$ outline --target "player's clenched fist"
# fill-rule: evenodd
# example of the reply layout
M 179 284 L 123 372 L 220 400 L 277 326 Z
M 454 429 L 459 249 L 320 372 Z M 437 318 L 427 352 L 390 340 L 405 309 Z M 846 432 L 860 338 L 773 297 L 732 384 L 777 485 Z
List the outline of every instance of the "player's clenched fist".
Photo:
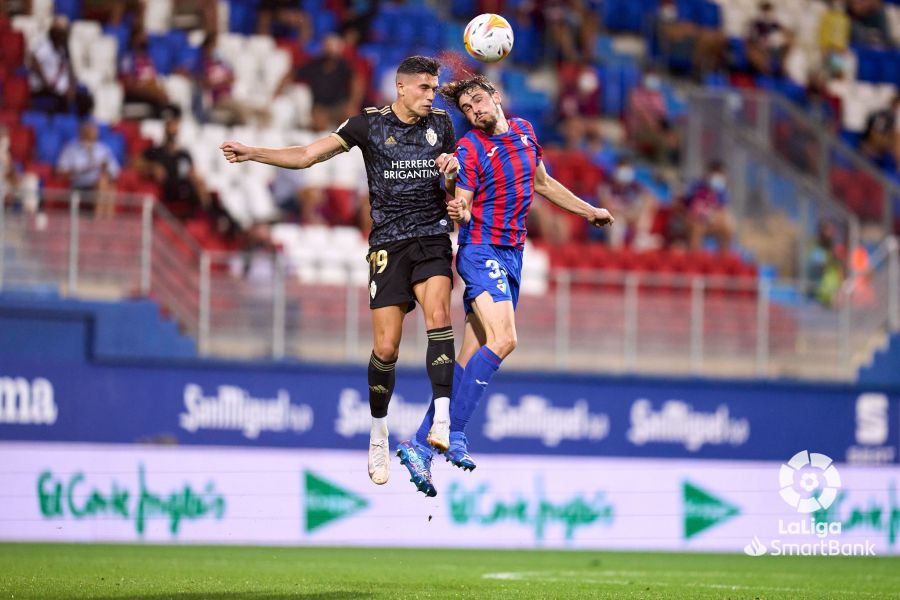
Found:
M 457 158 L 451 154 L 446 153 L 442 153 L 435 159 L 435 163 L 438 169 L 447 179 L 451 179 L 455 178 L 459 169 L 459 163 Z
M 589 223 L 593 226 L 599 228 L 608 225 L 613 225 L 614 219 L 608 210 L 600 208 L 594 208 L 591 215 L 588 218 Z
M 460 199 L 454 198 L 448 204 L 448 214 L 453 221 L 463 224 L 469 222 L 471 214 L 464 201 Z
M 250 149 L 242 143 L 235 141 L 226 141 L 219 147 L 223 152 L 225 158 L 231 163 L 237 163 L 246 161 L 250 159 Z

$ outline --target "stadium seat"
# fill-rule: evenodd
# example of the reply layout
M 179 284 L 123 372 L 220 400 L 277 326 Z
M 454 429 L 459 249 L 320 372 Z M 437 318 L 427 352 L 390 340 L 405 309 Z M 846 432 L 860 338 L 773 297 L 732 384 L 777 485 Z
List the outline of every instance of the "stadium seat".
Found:
M 27 78 L 15 76 L 8 78 L 2 82 L 2 107 L 9 110 L 20 112 L 26 109 L 30 103 L 30 93 Z
M 20 125 L 10 130 L 9 134 L 10 142 L 10 155 L 14 161 L 24 164 L 32 161 L 34 155 L 35 135 L 31 127 L 24 125 Z

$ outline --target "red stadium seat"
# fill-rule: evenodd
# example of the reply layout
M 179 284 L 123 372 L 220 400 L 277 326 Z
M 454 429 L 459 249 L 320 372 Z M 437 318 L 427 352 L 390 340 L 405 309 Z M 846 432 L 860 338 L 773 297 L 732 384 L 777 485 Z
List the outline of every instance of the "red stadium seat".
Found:
M 34 152 L 35 139 L 33 130 L 29 126 L 20 125 L 10 129 L 10 153 L 14 161 L 24 164 L 31 162 Z
M 24 35 L 19 31 L 5 29 L 0 29 L 0 61 L 5 66 L 13 70 L 23 64 L 25 53 L 25 42 Z
M 20 112 L 24 110 L 29 106 L 30 100 L 30 93 L 27 80 L 23 77 L 10 77 L 3 82 L 2 91 L 2 105 L 4 109 Z

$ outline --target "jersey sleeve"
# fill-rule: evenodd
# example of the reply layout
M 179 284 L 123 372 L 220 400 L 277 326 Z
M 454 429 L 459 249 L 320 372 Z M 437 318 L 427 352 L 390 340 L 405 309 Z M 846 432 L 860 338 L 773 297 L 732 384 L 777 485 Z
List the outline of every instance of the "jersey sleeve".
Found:
M 474 191 L 479 185 L 481 180 L 477 150 L 472 142 L 467 136 L 460 140 L 456 150 L 456 156 L 460 166 L 456 184 L 457 187 L 469 191 Z
M 360 114 L 352 117 L 346 120 L 332 133 L 341 143 L 345 150 L 349 151 L 352 147 L 357 146 L 363 147 L 367 144 L 368 130 L 368 121 L 365 115 Z

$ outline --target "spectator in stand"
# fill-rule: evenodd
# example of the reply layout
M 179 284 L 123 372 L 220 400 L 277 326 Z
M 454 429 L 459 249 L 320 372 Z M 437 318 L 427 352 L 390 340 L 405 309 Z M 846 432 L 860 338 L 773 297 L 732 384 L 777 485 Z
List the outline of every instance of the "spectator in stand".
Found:
M 312 128 L 316 131 L 323 131 L 335 127 L 344 120 L 360 111 L 363 96 L 365 91 L 350 63 L 343 55 L 344 43 L 341 37 L 336 34 L 329 34 L 323 41 L 321 55 L 299 68 L 294 75 L 296 79 L 307 84 L 311 91 L 313 103 L 312 110 Z M 293 78 L 288 72 L 279 88 L 283 91 Z
M 780 77 L 784 75 L 784 63 L 791 46 L 792 38 L 792 33 L 780 23 L 775 15 L 774 6 L 769 0 L 764 0 L 758 4 L 759 12 L 755 19 L 750 23 L 746 44 L 747 59 L 756 73 L 767 76 Z
M 669 67 L 679 72 L 692 71 L 698 78 L 707 73 L 719 70 L 724 63 L 727 39 L 720 29 L 700 27 L 694 23 L 680 18 L 675 0 L 662 0 L 652 22 L 654 41 L 662 55 L 668 60 Z
M 844 279 L 844 268 L 839 254 L 836 236 L 836 229 L 832 223 L 823 221 L 819 224 L 817 237 L 812 248 L 808 252 L 806 266 L 809 283 L 808 296 L 815 299 L 826 307 L 834 307 L 838 292 Z
M 380 0 L 355 0 L 346 3 L 341 16 L 341 29 L 344 40 L 348 45 L 356 47 L 368 41 L 372 22 L 378 13 Z
M 124 93 L 124 102 L 129 103 L 146 104 L 154 117 L 159 117 L 163 109 L 170 105 L 169 99 L 158 72 L 148 51 L 147 35 L 144 29 L 138 26 L 130 34 L 128 47 L 121 58 L 119 73 Z
M 293 30 L 299 43 L 303 46 L 312 38 L 312 25 L 310 17 L 303 9 L 303 0 L 262 0 L 259 5 L 257 16 L 257 33 L 261 35 L 274 35 L 272 28 L 273 23 L 289 28 Z
M 881 0 L 849 0 L 848 7 L 848 13 L 851 20 L 851 44 L 879 48 L 893 48 L 894 44 L 884 6 Z
M 849 49 L 851 24 L 847 14 L 844 0 L 829 0 L 825 11 L 822 15 L 819 22 L 818 39 L 819 47 L 822 53 L 823 63 L 831 72 L 843 71 L 844 57 Z
M 200 122 L 210 121 L 230 126 L 247 124 L 254 118 L 264 123 L 270 118 L 265 110 L 257 110 L 232 96 L 234 73 L 232 69 L 222 58 L 216 50 L 218 34 L 213 32 L 206 35 L 201 45 L 195 80 L 196 84 L 195 111 Z
M 599 25 L 597 16 L 599 9 L 596 2 L 580 0 L 546 0 L 540 4 L 548 45 L 549 58 L 555 62 L 589 62 L 593 59 Z
M 53 19 L 47 37 L 40 42 L 28 59 L 30 88 L 33 108 L 44 112 L 63 113 L 73 110 L 83 119 L 93 111 L 93 99 L 90 93 L 85 87 L 78 84 L 72 65 L 68 49 L 69 29 L 69 19 L 63 15 L 56 15 Z
M 610 228 L 608 238 L 610 246 L 619 248 L 627 244 L 638 250 L 652 249 L 659 246 L 659 241 L 653 238 L 651 231 L 658 204 L 652 193 L 636 180 L 635 168 L 629 158 L 623 157 L 618 160 L 610 182 L 601 184 L 599 192 L 600 206 L 606 207 L 617 215 L 618 227 Z
M 625 121 L 626 127 L 632 146 L 638 154 L 657 163 L 678 164 L 680 148 L 680 137 L 667 115 L 665 101 L 661 90 L 663 81 L 653 68 L 647 68 L 642 84 L 634 88 L 628 97 Z
M 71 141 L 63 148 L 57 162 L 56 170 L 61 175 L 68 178 L 73 190 L 96 193 L 95 198 L 88 194 L 87 200 L 95 199 L 95 215 L 100 216 L 111 216 L 114 211 L 114 183 L 120 171 L 120 166 L 112 150 L 99 139 L 98 127 L 91 119 L 85 119 L 80 125 L 78 138 Z
M 711 161 L 708 166 L 706 176 L 692 185 L 682 200 L 683 219 L 689 248 L 695 251 L 702 249 L 704 240 L 708 235 L 714 237 L 718 243 L 719 252 L 728 253 L 735 228 L 732 217 L 727 208 L 727 177 L 723 164 L 718 161 Z
M 896 173 L 898 164 L 894 154 L 897 146 L 897 111 L 900 106 L 900 100 L 896 96 L 890 108 L 882 109 L 869 115 L 859 149 L 861 153 L 875 163 L 883 170 L 892 174 Z
M 21 206 L 27 213 L 36 213 L 39 205 L 38 189 L 39 183 L 37 176 L 32 173 L 22 172 L 19 165 L 14 162 L 10 153 L 10 142 L 9 131 L 5 125 L 0 124 L 0 205 L 6 201 L 11 201 L 15 205 Z
M 161 144 L 146 150 L 140 162 L 140 169 L 144 175 L 160 185 L 165 203 L 176 216 L 183 219 L 207 213 L 211 206 L 211 199 L 205 182 L 196 170 L 191 155 L 178 142 L 181 114 L 180 108 L 171 105 L 163 111 L 164 125 L 164 138 Z
M 596 71 L 588 62 L 573 69 L 560 69 L 568 74 L 562 76 L 563 88 L 558 99 L 558 115 L 563 136 L 566 140 L 567 147 L 574 149 L 582 148 L 584 140 L 599 141 L 602 137 L 602 114 L 599 78 Z

